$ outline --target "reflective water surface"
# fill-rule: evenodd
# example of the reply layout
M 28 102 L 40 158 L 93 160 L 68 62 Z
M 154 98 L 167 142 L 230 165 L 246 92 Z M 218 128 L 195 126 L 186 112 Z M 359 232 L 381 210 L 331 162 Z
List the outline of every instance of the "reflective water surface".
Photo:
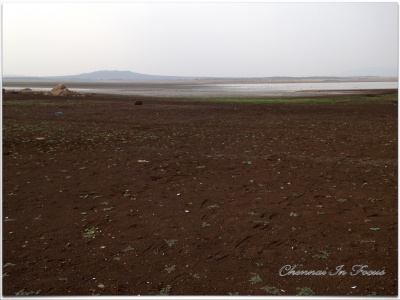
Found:
M 283 96 L 294 97 L 312 95 L 347 93 L 352 93 L 358 90 L 383 89 L 398 89 L 398 82 L 313 82 L 279 83 L 210 83 L 183 82 L 175 81 L 173 82 L 65 82 L 66 86 L 73 91 L 84 93 L 98 93 L 128 95 L 138 95 L 160 97 L 264 97 Z M 3 88 L 18 90 L 29 87 L 34 91 L 49 91 L 55 85 L 54 82 L 15 82 L 11 83 L 3 82 Z

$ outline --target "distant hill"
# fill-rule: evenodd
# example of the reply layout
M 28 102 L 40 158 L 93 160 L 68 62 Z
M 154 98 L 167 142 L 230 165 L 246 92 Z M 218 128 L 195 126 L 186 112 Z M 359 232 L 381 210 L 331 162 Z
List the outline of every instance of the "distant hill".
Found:
M 144 74 L 128 71 L 119 71 L 115 70 L 113 71 L 105 70 L 97 71 L 89 73 L 85 73 L 77 75 L 62 77 L 71 80 L 102 80 L 111 81 L 115 80 L 122 81 L 137 81 L 150 80 L 148 81 L 155 80 L 172 80 L 185 79 L 189 79 L 189 78 L 173 76 L 168 76 L 150 75 Z
M 76 75 L 58 76 L 33 77 L 31 76 L 4 76 L 4 81 L 9 81 L 14 79 L 23 80 L 35 80 L 58 81 L 62 80 L 77 81 L 141 81 L 164 80 L 192 79 L 188 77 L 166 76 L 150 75 L 132 72 L 130 71 L 102 70 L 93 72 L 80 74 Z
M 185 80 L 224 80 L 228 81 L 239 80 L 265 80 L 273 82 L 286 82 L 317 81 L 342 81 L 348 79 L 365 81 L 378 79 L 380 77 L 374 76 L 345 76 L 341 77 L 327 76 L 297 77 L 287 77 L 283 76 L 275 77 L 195 77 L 173 76 L 149 75 L 128 71 L 106 70 L 100 70 L 102 71 L 97 71 L 75 75 L 61 76 L 47 76 L 43 77 L 25 76 L 17 76 L 11 75 L 2 77 L 4 82 L 43 81 L 55 82 L 68 81 L 119 81 L 162 81 Z

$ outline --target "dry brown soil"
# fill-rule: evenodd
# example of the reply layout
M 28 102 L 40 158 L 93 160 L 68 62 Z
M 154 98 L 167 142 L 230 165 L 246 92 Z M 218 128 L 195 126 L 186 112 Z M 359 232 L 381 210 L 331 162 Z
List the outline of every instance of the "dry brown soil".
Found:
M 140 98 L 96 95 L 80 98 L 34 95 L 6 94 L 3 101 L 3 293 L 7 295 L 26 294 L 53 295 L 230 295 L 293 295 L 313 292 L 317 295 L 397 295 L 397 175 L 397 101 L 352 101 L 344 103 L 263 104 L 221 103 L 142 98 L 143 106 L 133 105 Z M 296 271 L 320 271 L 319 275 L 295 275 L 281 268 L 288 265 Z M 336 267 L 345 272 L 335 275 Z

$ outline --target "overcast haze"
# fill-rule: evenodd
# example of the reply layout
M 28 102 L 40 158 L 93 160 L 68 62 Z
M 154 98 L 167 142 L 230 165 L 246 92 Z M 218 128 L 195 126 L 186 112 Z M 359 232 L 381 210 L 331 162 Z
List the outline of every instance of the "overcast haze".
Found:
M 154 75 L 259 77 L 278 76 L 339 76 L 362 75 L 398 76 L 398 3 L 173 3 L 89 3 L 85 4 L 77 3 L 4 3 L 3 8 L 3 75 L 49 76 L 77 74 L 99 70 L 125 70 Z

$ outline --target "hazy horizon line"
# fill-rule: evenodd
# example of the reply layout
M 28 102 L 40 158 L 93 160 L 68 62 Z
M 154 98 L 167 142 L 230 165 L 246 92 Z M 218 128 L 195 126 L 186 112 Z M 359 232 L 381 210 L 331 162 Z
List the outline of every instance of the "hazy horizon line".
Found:
M 351 72 L 344 72 L 344 73 L 349 73 L 349 75 L 308 75 L 304 76 L 286 75 L 247 76 L 230 76 L 194 75 L 167 75 L 153 74 L 137 72 L 129 70 L 104 69 L 102 70 L 98 70 L 87 72 L 79 73 L 64 75 L 35 75 L 7 74 L 3 74 L 2 77 L 34 77 L 38 78 L 53 77 L 69 77 L 82 75 L 95 73 L 100 72 L 126 72 L 143 75 L 150 76 L 170 77 L 191 78 L 252 78 L 313 78 L 317 77 L 321 78 L 332 77 L 340 78 L 355 77 L 367 77 L 394 78 L 398 78 L 400 75 L 387 75 L 371 74 L 367 75 L 355 74 L 351 74 Z

